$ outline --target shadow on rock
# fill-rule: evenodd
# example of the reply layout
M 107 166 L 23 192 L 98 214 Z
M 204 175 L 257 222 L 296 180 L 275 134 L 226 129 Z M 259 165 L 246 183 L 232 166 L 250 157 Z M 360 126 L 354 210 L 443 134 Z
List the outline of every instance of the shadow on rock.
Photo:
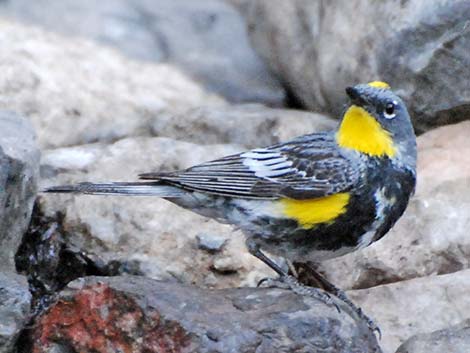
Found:
M 32 306 L 32 312 L 36 314 L 46 309 L 54 299 L 56 293 L 63 289 L 68 283 L 78 278 L 91 275 L 100 276 L 110 276 L 117 275 L 122 272 L 122 265 L 115 263 L 106 264 L 97 257 L 71 245 L 67 241 L 68 234 L 63 225 L 63 214 L 58 212 L 52 217 L 44 216 L 37 201 L 34 206 L 30 225 L 15 256 L 16 268 L 18 272 L 27 276 L 30 289 L 33 297 Z M 133 274 L 139 274 L 137 270 Z

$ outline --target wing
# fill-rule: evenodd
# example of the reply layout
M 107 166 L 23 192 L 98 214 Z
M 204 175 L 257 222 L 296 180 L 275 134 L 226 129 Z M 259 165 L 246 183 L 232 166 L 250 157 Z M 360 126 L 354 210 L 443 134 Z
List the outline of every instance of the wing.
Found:
M 301 137 L 286 143 L 253 150 L 239 154 L 229 156 L 189 168 L 185 170 L 168 173 L 151 173 L 139 175 L 143 179 L 157 180 L 189 190 L 199 191 L 214 194 L 246 198 L 273 199 L 284 197 L 296 199 L 307 199 L 325 196 L 348 190 L 358 183 L 361 173 L 362 162 L 358 159 L 353 161 L 350 156 L 346 156 L 337 146 L 334 137 L 331 133 L 318 133 Z

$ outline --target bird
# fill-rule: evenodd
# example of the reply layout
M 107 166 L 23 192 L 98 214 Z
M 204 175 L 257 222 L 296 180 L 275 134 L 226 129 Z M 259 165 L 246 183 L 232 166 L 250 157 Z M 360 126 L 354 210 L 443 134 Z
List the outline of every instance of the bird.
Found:
M 147 173 L 139 175 L 141 180 L 132 182 L 83 183 L 50 187 L 43 191 L 51 193 L 72 193 L 158 196 L 201 215 L 234 225 L 244 232 L 248 251 L 277 272 L 284 283 L 302 293 L 308 293 L 327 302 L 330 296 L 315 289 L 306 289 L 264 252 L 290 260 L 319 263 L 366 247 L 382 238 L 403 214 L 415 189 L 417 152 L 415 135 L 410 117 L 404 102 L 384 81 L 374 81 L 366 84 L 359 84 L 345 88 L 349 101 L 336 130 L 311 133 L 288 141 L 231 155 L 177 171 Z M 351 302 L 343 292 L 317 273 L 321 282 L 355 310 L 375 330 L 380 331 L 373 321 Z

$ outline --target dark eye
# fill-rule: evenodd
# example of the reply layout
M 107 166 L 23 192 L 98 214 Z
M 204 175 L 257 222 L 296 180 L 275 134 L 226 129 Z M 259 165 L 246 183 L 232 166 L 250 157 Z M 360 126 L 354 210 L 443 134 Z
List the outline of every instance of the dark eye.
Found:
M 395 111 L 396 105 L 394 102 L 388 102 L 385 106 L 384 113 L 384 117 L 388 119 L 391 119 L 395 117 L 396 115 Z

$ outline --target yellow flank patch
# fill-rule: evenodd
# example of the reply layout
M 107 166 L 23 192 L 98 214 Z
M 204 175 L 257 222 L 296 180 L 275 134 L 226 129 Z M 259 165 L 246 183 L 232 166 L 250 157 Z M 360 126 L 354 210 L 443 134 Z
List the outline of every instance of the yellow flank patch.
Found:
M 389 132 L 382 128 L 375 118 L 364 109 L 353 104 L 346 112 L 336 135 L 336 139 L 339 146 L 346 148 L 350 148 L 372 156 L 384 156 L 393 157 L 396 153 L 396 149 L 394 145 L 392 137 Z
M 372 81 L 374 82 L 369 82 L 368 85 L 369 86 L 376 88 L 390 89 L 390 85 L 385 82 L 379 81 Z
M 346 207 L 349 201 L 350 195 L 347 193 L 339 193 L 334 195 L 313 199 L 304 200 L 284 199 L 280 201 L 283 208 L 283 214 L 289 218 L 297 220 L 300 226 L 307 229 L 319 224 L 324 223 L 331 222 L 346 211 Z

